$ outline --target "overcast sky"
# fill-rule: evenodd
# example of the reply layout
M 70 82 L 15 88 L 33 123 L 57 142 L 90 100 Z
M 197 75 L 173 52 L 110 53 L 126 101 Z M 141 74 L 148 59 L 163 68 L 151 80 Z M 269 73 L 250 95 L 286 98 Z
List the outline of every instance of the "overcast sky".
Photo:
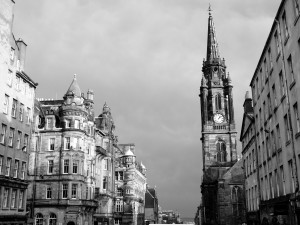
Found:
M 94 90 L 96 115 L 99 115 L 105 102 L 110 106 L 116 126 L 116 134 L 119 138 L 119 143 L 135 143 L 137 159 L 147 166 L 147 176 L 149 185 L 157 188 L 159 203 L 164 209 L 178 210 L 182 217 L 193 217 L 200 202 L 201 146 L 199 138 L 201 134 L 199 90 L 202 73 L 202 62 L 206 55 L 208 7 L 210 1 L 213 11 L 213 15 L 221 57 L 225 58 L 228 72 L 230 72 L 234 87 L 233 94 L 238 137 L 241 129 L 244 96 L 250 82 L 281 0 L 126 0 L 125 0 L 16 0 L 15 9 L 14 32 L 16 38 L 22 38 L 28 44 L 27 53 L 26 71 L 34 81 L 38 82 L 37 98 L 62 98 L 69 86 L 75 73 L 82 92 L 86 93 L 88 89 Z

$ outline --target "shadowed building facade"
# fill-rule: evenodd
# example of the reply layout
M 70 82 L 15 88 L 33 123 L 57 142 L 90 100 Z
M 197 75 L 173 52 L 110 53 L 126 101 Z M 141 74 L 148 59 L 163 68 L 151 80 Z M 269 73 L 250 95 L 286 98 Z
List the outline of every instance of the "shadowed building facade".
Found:
M 244 220 L 243 207 L 235 208 L 234 204 L 241 204 L 243 200 L 241 197 L 243 192 L 243 176 L 240 176 L 240 171 L 231 169 L 237 161 L 236 137 L 237 133 L 235 127 L 232 88 L 233 88 L 230 76 L 226 72 L 225 60 L 220 57 L 213 20 L 211 13 L 209 11 L 208 26 L 207 55 L 202 67 L 203 75 L 200 90 L 202 133 L 201 139 L 202 143 L 203 169 L 203 178 L 201 186 L 202 198 L 202 222 L 205 224 L 237 224 Z M 234 177 L 236 178 L 234 183 L 227 182 Z
M 13 20 L 13 15 L 14 1 L 10 0 L 0 0 L 0 94 L 0 100 L 1 104 L 0 113 L 0 224 L 26 224 L 27 220 L 26 201 L 28 182 L 27 177 L 28 157 L 30 141 L 32 121 L 32 114 L 34 106 L 35 92 L 37 84 L 24 72 L 25 68 L 26 44 L 22 39 L 16 40 L 12 32 Z

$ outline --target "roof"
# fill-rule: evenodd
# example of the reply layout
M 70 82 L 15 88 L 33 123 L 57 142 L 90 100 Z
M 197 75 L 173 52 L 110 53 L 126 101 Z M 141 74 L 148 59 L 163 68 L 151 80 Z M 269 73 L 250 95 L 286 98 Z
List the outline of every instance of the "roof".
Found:
M 81 91 L 79 86 L 77 82 L 76 76 L 75 74 L 73 80 L 66 93 L 67 94 L 71 93 L 70 92 L 74 94 L 76 96 L 81 97 Z

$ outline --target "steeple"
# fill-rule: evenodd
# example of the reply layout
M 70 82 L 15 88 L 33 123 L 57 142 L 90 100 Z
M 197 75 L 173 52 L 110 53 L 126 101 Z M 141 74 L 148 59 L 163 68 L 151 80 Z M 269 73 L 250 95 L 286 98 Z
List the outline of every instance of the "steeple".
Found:
M 208 28 L 208 32 L 207 49 L 207 55 L 206 60 L 209 61 L 210 61 L 216 58 L 220 58 L 219 53 L 218 45 L 216 35 L 213 19 L 212 15 L 211 14 L 211 7 L 209 4 L 209 9 Z

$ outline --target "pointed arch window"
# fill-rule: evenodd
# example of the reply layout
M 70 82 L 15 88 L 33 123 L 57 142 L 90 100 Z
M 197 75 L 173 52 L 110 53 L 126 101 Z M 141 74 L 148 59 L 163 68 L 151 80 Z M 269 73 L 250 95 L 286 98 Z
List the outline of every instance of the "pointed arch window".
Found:
M 240 187 L 236 186 L 235 186 L 231 188 L 231 194 L 232 210 L 234 218 L 238 218 L 236 217 L 240 216 L 242 208 L 242 191 Z
M 217 94 L 215 97 L 215 102 L 216 110 L 221 110 L 222 109 L 221 100 L 221 94 Z
M 217 151 L 217 161 L 220 162 L 226 162 L 227 153 L 226 152 L 226 145 L 224 141 L 222 140 L 218 140 L 217 145 L 216 143 Z

